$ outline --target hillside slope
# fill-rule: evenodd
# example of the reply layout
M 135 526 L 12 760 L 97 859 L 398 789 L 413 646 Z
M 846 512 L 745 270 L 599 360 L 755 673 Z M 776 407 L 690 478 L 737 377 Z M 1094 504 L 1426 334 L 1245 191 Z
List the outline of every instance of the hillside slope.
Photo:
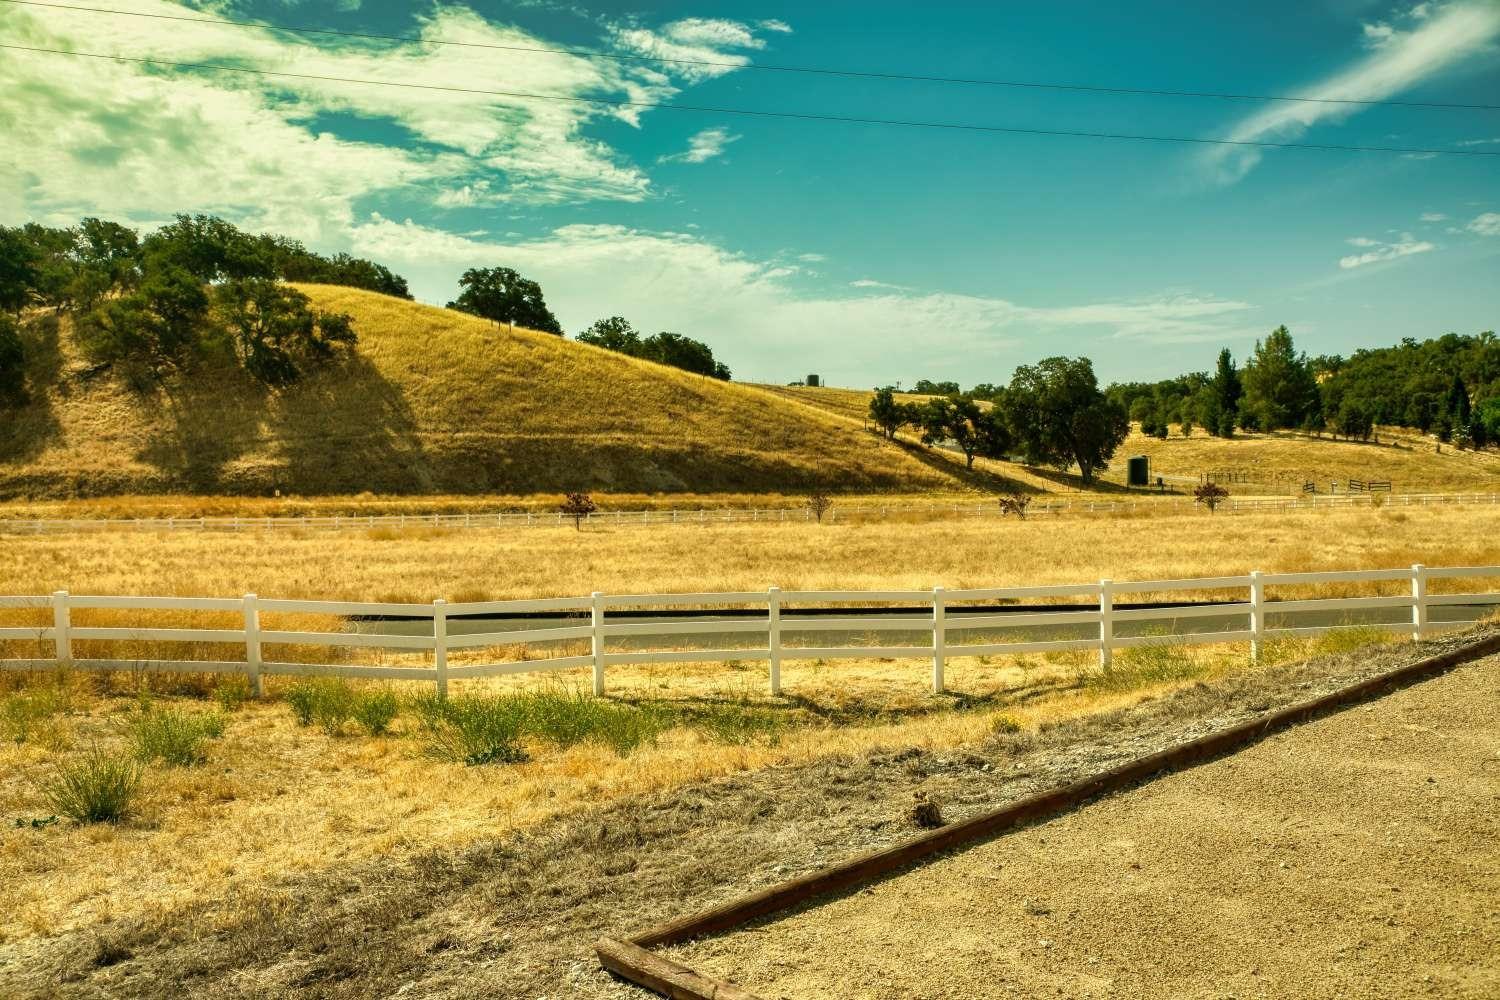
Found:
M 0 424 L 0 497 L 49 497 L 171 492 L 271 494 L 530 492 L 582 489 L 645 492 L 672 491 L 918 490 L 954 485 L 947 476 L 847 422 L 748 388 L 678 371 L 544 334 L 501 328 L 475 317 L 346 287 L 299 285 L 318 308 L 350 313 L 360 340 L 353 356 L 282 392 L 267 392 L 236 372 L 201 372 L 142 396 L 108 372 L 95 372 L 77 352 L 67 319 L 40 318 L 29 329 L 32 400 Z

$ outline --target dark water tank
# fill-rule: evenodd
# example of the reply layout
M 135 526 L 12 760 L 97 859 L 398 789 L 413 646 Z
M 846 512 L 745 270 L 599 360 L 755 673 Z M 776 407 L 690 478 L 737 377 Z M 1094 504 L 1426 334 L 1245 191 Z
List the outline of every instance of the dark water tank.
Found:
M 805 383 L 807 387 L 820 387 L 820 376 L 815 374 L 810 374 L 806 376 L 806 381 Z
M 1150 482 L 1149 461 L 1148 456 L 1133 456 L 1128 459 L 1128 472 L 1127 481 L 1129 486 L 1148 486 Z

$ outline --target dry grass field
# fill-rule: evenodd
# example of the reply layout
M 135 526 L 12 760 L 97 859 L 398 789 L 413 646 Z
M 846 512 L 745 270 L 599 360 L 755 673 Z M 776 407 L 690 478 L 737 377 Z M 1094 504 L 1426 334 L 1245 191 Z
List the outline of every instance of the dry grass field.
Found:
M 199 372 L 142 397 L 80 358 L 67 320 L 38 316 L 31 328 L 34 399 L 0 427 L 0 496 L 41 498 L 125 494 L 354 494 L 532 493 L 584 489 L 630 492 L 793 491 L 818 486 L 843 490 L 918 490 L 952 485 L 946 474 L 816 409 L 790 405 L 759 390 L 700 377 L 552 336 L 498 327 L 475 317 L 348 288 L 300 285 L 318 308 L 350 313 L 361 341 L 349 361 L 314 374 L 286 392 L 268 393 L 234 373 Z
M 368 600 L 485 600 L 585 594 L 760 589 L 774 584 L 786 589 L 964 588 L 1236 574 L 1252 571 L 1286 572 L 1428 565 L 1470 565 L 1500 561 L 1500 507 L 1439 507 L 1419 510 L 1365 509 L 1209 515 L 1203 510 L 1147 518 L 1081 517 L 1062 520 L 937 520 L 924 523 L 741 523 L 698 526 L 499 529 L 387 529 L 334 533 L 288 531 L 275 533 L 101 532 L 84 535 L 8 536 L 0 547 L 0 593 L 94 593 L 237 596 L 252 591 L 268 597 Z

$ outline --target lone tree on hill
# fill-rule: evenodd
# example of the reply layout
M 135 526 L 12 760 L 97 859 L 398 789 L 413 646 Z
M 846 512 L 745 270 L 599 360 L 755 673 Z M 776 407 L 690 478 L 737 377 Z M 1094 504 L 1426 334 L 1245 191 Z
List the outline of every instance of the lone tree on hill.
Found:
M 1126 409 L 1099 390 L 1090 359 L 1053 357 L 1032 366 L 1019 366 L 1004 399 L 1004 412 L 1017 444 L 1028 462 L 1053 465 L 1063 470 L 1077 463 L 1084 483 L 1092 482 L 1097 472 L 1106 470 L 1112 457 L 1131 428 Z
M 923 444 L 930 446 L 944 440 L 952 440 L 964 454 L 967 468 L 972 469 L 975 456 L 1002 458 L 1012 442 L 1010 431 L 1001 413 L 994 409 L 984 410 L 974 400 L 959 396 L 949 398 L 930 400 L 918 410 L 918 421 L 921 427 Z
M 880 430 L 887 440 L 894 441 L 896 435 L 902 427 L 913 422 L 913 412 L 909 405 L 895 401 L 893 387 L 886 386 L 875 390 L 875 394 L 869 405 L 869 418 Z
M 1218 506 L 1229 497 L 1228 490 L 1214 482 L 1209 482 L 1196 487 L 1194 491 L 1195 502 L 1205 505 L 1211 513 L 1215 512 Z
M 584 519 L 598 510 L 597 505 L 587 493 L 576 492 L 566 494 L 564 503 L 559 506 L 559 511 L 563 514 L 573 518 L 575 522 L 575 529 L 581 531 L 581 524 Z
M 448 308 L 469 313 L 492 321 L 558 335 L 564 334 L 561 325 L 546 305 L 540 285 L 509 268 L 498 267 L 485 269 L 468 269 L 459 280 L 461 292 L 456 300 L 448 303 Z

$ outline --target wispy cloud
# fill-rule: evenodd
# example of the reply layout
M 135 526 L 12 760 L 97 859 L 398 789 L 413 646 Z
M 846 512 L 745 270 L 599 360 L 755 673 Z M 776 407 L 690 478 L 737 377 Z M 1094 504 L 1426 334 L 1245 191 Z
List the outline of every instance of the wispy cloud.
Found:
M 1446 4 L 1420 3 L 1394 21 L 1364 26 L 1365 42 L 1373 50 L 1347 68 L 1291 96 L 1343 101 L 1370 101 L 1388 99 L 1443 70 L 1460 63 L 1493 43 L 1500 34 L 1500 4 L 1489 0 L 1456 0 Z M 1241 120 L 1227 135 L 1237 141 L 1295 141 L 1316 124 L 1341 122 L 1363 109 L 1360 105 L 1325 103 L 1276 103 Z M 1214 180 L 1229 185 L 1245 177 L 1263 159 L 1262 149 L 1222 146 L 1204 152 L 1202 160 Z
M 1494 138 L 1478 139 L 1459 141 L 1457 145 L 1463 147 L 1471 147 L 1496 144 L 1500 144 L 1500 137 Z
M 1367 265 L 1432 251 L 1438 248 L 1431 242 L 1414 239 L 1410 233 L 1403 233 L 1396 242 L 1384 242 L 1366 237 L 1355 237 L 1346 241 L 1352 246 L 1363 249 L 1362 253 L 1344 256 L 1339 261 L 1340 269 L 1350 270 Z
M 1427 212 L 1421 214 L 1420 221 L 1424 222 L 1433 223 L 1445 221 L 1450 217 L 1447 214 L 1438 212 Z
M 168 73 L 138 64 L 15 52 L 0 57 L 0 109 L 6 140 L 0 144 L 0 215 L 57 219 L 97 213 L 149 224 L 188 205 L 254 227 L 275 228 L 314 242 L 337 242 L 353 218 L 357 198 L 401 197 L 449 209 L 501 203 L 528 205 L 591 201 L 641 201 L 653 192 L 650 176 L 611 146 L 586 134 L 588 125 L 609 118 L 637 127 L 647 110 L 575 102 L 582 97 L 666 102 L 706 74 L 578 55 L 508 52 L 503 60 L 484 49 L 422 44 L 436 39 L 537 48 L 552 43 L 518 27 L 486 19 L 465 6 L 438 2 L 419 17 L 416 34 L 424 41 L 374 45 L 348 39 L 310 38 L 206 23 L 174 22 L 170 31 L 150 19 L 3 5 L 0 20 L 6 39 L 27 45 L 199 63 L 225 62 L 253 69 L 544 95 L 555 101 L 179 70 Z M 758 27 L 726 20 L 671 22 L 661 32 L 695 55 L 734 62 L 708 75 L 730 73 L 763 44 Z M 401 134 L 377 141 L 329 120 L 394 124 Z M 185 5 L 164 0 L 139 0 L 136 12 L 181 15 Z
M 1482 236 L 1500 236 L 1500 213 L 1492 212 L 1486 212 L 1473 219 L 1466 227 L 1469 231 Z
M 731 134 L 725 127 L 715 127 L 700 131 L 689 139 L 688 148 L 678 153 L 661 156 L 657 163 L 677 162 L 691 164 L 700 164 L 723 155 L 729 144 L 738 140 L 741 136 Z
M 504 242 L 469 239 L 417 224 L 376 217 L 354 229 L 354 250 L 393 264 L 417 281 L 449 288 L 460 268 L 501 261 L 541 281 L 565 328 L 576 331 L 603 315 L 624 314 L 643 329 L 677 329 L 706 339 L 738 373 L 768 378 L 780 375 L 788 357 L 835 376 L 845 384 L 874 384 L 904 371 L 963 370 L 982 378 L 1003 379 L 1016 364 L 1034 357 L 1019 350 L 1023 337 L 1041 332 L 1057 343 L 1089 337 L 1125 338 L 1147 343 L 1245 340 L 1245 322 L 1254 310 L 1248 303 L 1203 295 L 1168 295 L 1070 305 L 1028 305 L 993 296 L 917 291 L 866 277 L 846 294 L 808 292 L 791 279 L 796 269 L 774 260 L 755 260 L 692 234 L 652 232 L 608 224 L 561 227 L 544 238 Z

